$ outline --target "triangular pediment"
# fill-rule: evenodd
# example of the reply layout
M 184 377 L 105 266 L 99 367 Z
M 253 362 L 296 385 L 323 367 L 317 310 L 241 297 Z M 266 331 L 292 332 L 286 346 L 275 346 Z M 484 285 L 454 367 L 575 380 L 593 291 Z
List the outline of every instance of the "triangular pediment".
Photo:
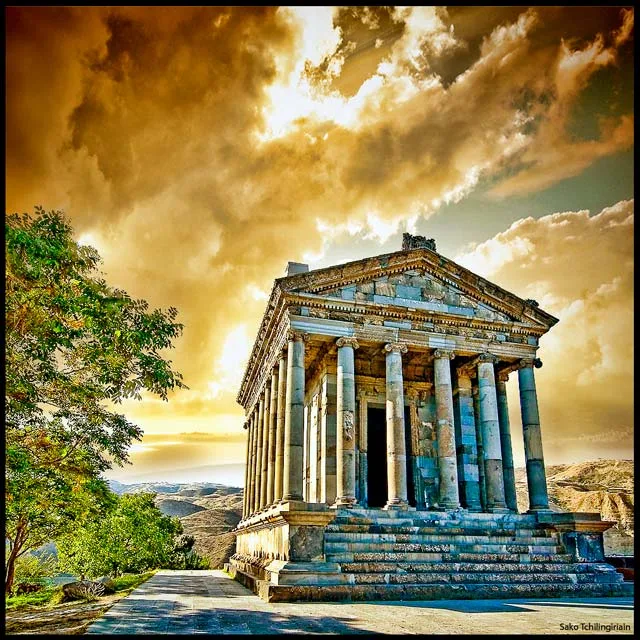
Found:
M 380 276 L 374 279 L 334 288 L 321 292 L 325 296 L 362 302 L 370 302 L 407 308 L 414 308 L 471 318 L 493 321 L 509 322 L 514 320 L 505 313 L 497 310 L 465 293 L 450 283 L 444 282 L 420 269 L 410 269 L 403 272 Z
M 505 323 L 517 321 L 548 328 L 558 321 L 538 308 L 536 304 L 518 297 L 435 252 L 427 249 L 397 252 L 284 278 L 279 281 L 284 290 L 301 295 L 305 294 L 333 299 L 428 311 L 462 318 Z

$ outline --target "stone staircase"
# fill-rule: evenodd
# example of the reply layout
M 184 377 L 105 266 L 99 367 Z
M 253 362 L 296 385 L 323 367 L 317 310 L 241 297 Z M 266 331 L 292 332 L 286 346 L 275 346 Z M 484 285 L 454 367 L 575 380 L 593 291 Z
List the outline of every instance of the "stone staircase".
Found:
M 341 584 L 316 586 L 327 599 L 369 600 L 398 600 L 590 596 L 620 596 L 633 594 L 633 585 L 624 582 L 612 566 L 605 563 L 575 562 L 573 556 L 566 552 L 554 527 L 539 524 L 535 515 L 416 511 L 385 511 L 381 509 L 340 509 L 333 522 L 326 527 L 324 537 L 326 562 L 339 564 L 342 573 Z

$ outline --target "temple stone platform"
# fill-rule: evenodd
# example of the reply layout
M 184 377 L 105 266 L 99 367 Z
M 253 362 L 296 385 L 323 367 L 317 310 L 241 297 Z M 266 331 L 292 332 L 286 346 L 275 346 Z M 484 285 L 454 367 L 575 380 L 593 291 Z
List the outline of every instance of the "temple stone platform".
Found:
M 613 567 L 603 561 L 602 534 L 612 523 L 602 522 L 598 514 L 543 513 L 525 514 L 503 513 L 472 513 L 462 510 L 443 512 L 407 510 L 361 509 L 329 509 L 323 505 L 286 504 L 270 509 L 237 527 L 238 551 L 225 567 L 232 576 L 269 602 L 288 601 L 436 600 L 452 599 L 589 596 L 633 596 L 633 584 L 625 583 Z M 279 538 L 281 560 L 260 552 L 259 547 L 272 550 L 274 537 Z M 305 505 L 314 509 L 306 512 Z
M 602 533 L 613 524 L 591 513 L 555 513 L 550 510 L 535 373 L 543 365 L 537 354 L 541 337 L 559 321 L 531 299 L 522 299 L 437 253 L 435 240 L 404 233 L 402 250 L 311 271 L 306 264 L 289 263 L 285 276 L 275 281 L 236 401 L 245 409 L 247 438 L 243 518 L 236 528 L 237 551 L 228 565 L 228 572 L 267 601 L 451 599 L 629 595 L 634 589 L 604 559 Z M 526 514 L 518 514 L 511 431 L 523 439 L 529 508 Z M 506 385 L 517 376 L 520 411 L 519 425 L 512 431 Z

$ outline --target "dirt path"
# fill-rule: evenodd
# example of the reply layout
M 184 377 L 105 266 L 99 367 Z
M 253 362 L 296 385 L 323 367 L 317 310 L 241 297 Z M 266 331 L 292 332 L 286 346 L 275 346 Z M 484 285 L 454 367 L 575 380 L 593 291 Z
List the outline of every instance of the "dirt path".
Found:
M 38 607 L 27 607 L 6 612 L 5 617 L 5 633 L 13 635 L 28 634 L 55 634 L 76 635 L 85 633 L 89 625 L 102 615 L 118 601 L 127 596 L 127 592 L 101 597 L 96 602 L 85 603 L 75 602 L 58 605 L 50 608 Z

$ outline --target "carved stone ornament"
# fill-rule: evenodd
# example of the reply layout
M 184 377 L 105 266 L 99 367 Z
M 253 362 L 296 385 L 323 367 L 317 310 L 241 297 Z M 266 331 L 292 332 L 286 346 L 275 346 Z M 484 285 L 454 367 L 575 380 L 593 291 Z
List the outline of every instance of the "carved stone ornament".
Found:
M 408 352 L 408 348 L 406 344 L 402 343 L 389 343 L 385 345 L 384 350 L 389 353 L 394 351 L 399 353 L 404 354 Z
M 347 346 L 351 346 L 354 350 L 359 348 L 359 343 L 355 337 L 340 337 L 336 342 L 336 346 L 339 348 Z
M 498 360 L 498 358 L 494 355 L 486 352 L 481 354 L 480 354 L 477 359 L 479 363 L 491 363 L 495 364 Z
M 446 359 L 453 360 L 455 356 L 455 355 L 454 351 L 449 350 L 437 349 L 434 353 L 434 358 L 439 359 L 443 358 Z
M 526 358 L 521 360 L 520 359 L 519 368 L 532 368 L 530 367 L 541 368 L 542 366 L 542 361 L 538 358 Z
M 403 251 L 411 250 L 421 248 L 426 248 L 436 252 L 436 244 L 434 239 L 428 239 L 424 236 L 414 235 L 407 233 L 403 233 L 402 250 Z
M 348 410 L 343 412 L 343 420 L 344 436 L 347 441 L 351 441 L 353 439 L 354 423 L 354 415 L 352 410 Z
M 287 341 L 301 341 L 306 342 L 309 338 L 309 334 L 304 332 L 296 331 L 289 329 L 287 332 Z
M 539 307 L 539 303 L 534 299 L 526 299 L 525 302 L 529 305 L 533 307 Z
M 509 372 L 507 371 L 499 371 L 497 375 L 498 381 L 506 383 L 507 381 L 508 383 L 509 376 Z

